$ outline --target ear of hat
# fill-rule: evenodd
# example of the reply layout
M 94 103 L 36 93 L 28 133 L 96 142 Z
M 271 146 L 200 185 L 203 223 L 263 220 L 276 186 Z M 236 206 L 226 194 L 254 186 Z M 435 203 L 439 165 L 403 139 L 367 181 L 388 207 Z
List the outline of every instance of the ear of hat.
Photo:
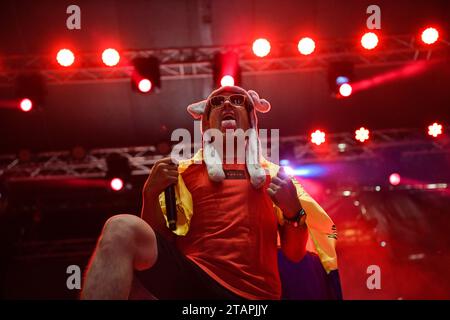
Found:
M 200 119 L 204 113 L 206 108 L 207 100 L 203 100 L 201 101 L 196 103 L 190 104 L 187 108 L 188 112 L 191 114 L 194 119 Z
M 262 113 L 266 113 L 270 111 L 271 107 L 271 104 L 266 100 L 259 97 L 258 93 L 253 90 L 248 90 L 248 95 L 249 95 L 256 110 Z

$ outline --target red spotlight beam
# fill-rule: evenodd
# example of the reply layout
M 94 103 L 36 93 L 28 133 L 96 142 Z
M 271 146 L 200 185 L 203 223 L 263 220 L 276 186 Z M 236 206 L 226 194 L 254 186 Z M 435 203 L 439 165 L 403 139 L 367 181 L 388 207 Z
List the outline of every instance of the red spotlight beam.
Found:
M 19 105 L 21 99 L 3 99 L 1 100 L 0 101 L 0 109 L 16 109 L 20 110 Z
M 386 72 L 382 74 L 377 75 L 371 78 L 358 81 L 352 83 L 353 93 L 356 92 L 369 89 L 380 85 L 402 79 L 411 77 L 416 76 L 424 72 L 431 67 L 431 62 L 422 61 L 418 61 L 397 69 Z
M 110 181 L 102 178 L 97 178 L 91 179 L 79 177 L 61 176 L 55 176 L 51 177 L 35 177 L 32 179 L 25 177 L 18 177 L 8 180 L 17 183 L 30 183 L 30 182 L 38 184 L 43 187 L 55 188 L 62 189 L 60 188 L 82 189 L 89 188 L 106 189 L 110 189 Z

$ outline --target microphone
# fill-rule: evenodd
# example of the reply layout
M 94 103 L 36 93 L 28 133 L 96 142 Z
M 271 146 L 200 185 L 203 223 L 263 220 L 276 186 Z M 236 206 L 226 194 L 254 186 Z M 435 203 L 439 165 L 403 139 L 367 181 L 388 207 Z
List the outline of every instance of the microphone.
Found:
M 165 188 L 164 195 L 165 193 L 166 212 L 169 225 L 169 229 L 173 231 L 174 230 L 176 229 L 177 216 L 176 207 L 175 189 L 175 185 L 173 184 Z

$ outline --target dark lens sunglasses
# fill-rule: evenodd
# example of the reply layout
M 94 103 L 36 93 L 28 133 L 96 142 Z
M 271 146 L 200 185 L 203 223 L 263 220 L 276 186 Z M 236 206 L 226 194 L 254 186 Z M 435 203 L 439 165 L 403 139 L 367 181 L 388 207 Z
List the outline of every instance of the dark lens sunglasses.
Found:
M 225 102 L 228 101 L 234 106 L 240 107 L 244 107 L 246 104 L 246 96 L 241 94 L 235 94 L 228 96 L 229 97 L 219 95 L 217 96 L 212 97 L 209 101 L 210 105 L 214 108 L 218 108 L 224 106 Z

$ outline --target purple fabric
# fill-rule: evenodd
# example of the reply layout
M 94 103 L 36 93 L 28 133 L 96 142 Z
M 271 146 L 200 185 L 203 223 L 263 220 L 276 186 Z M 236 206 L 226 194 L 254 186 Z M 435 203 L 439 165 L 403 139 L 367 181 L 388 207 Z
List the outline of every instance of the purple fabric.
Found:
M 280 276 L 282 287 L 282 299 L 287 300 L 342 300 L 342 294 L 339 276 L 337 269 L 327 274 L 322 265 L 318 256 L 308 252 L 300 262 L 296 263 L 289 260 L 285 257 L 281 250 L 278 251 L 278 263 Z

